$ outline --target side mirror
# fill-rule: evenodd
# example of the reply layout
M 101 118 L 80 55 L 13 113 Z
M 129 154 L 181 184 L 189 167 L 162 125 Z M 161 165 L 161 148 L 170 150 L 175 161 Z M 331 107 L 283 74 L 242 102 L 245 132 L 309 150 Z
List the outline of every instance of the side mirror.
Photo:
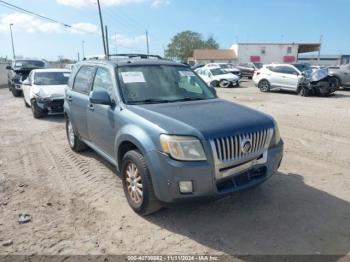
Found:
M 6 68 L 6 70 L 11 70 L 13 68 L 9 65 L 7 65 Z
M 111 98 L 108 92 L 106 91 L 93 91 L 90 93 L 89 102 L 93 104 L 108 105 L 112 106 L 114 103 L 111 99 Z
M 27 77 L 22 83 L 24 85 L 31 85 L 30 81 Z

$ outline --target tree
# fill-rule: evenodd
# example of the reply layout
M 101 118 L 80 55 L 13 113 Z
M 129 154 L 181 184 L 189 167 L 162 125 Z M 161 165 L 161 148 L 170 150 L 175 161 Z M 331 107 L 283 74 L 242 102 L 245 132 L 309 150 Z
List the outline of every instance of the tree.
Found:
M 177 34 L 172 38 L 170 43 L 169 43 L 165 52 L 165 56 L 169 58 L 177 59 L 183 62 L 187 62 L 188 57 L 192 57 L 194 49 L 218 49 L 219 45 L 211 35 L 208 39 L 203 39 L 203 37 L 200 33 L 189 31 L 185 31 Z

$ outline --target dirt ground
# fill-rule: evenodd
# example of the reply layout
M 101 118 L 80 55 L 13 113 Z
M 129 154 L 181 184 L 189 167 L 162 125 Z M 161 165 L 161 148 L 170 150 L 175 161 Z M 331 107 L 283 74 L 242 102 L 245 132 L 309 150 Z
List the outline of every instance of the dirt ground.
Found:
M 124 197 L 120 180 L 111 166 L 91 150 L 80 154 L 72 153 L 67 144 L 63 117 L 58 116 L 35 120 L 21 98 L 13 98 L 5 87 L 0 91 L 0 254 L 148 254 L 181 254 L 336 254 L 341 255 L 350 254 L 350 91 L 339 91 L 333 96 L 325 98 L 315 97 L 306 98 L 287 93 L 261 93 L 247 81 L 240 88 L 218 90 L 219 96 L 273 115 L 279 123 L 281 133 L 285 142 L 285 156 L 279 172 L 263 185 L 252 190 L 245 191 L 215 202 L 163 210 L 147 218 L 136 215 L 129 207 Z M 30 214 L 32 219 L 29 223 L 19 224 L 17 220 L 20 213 Z

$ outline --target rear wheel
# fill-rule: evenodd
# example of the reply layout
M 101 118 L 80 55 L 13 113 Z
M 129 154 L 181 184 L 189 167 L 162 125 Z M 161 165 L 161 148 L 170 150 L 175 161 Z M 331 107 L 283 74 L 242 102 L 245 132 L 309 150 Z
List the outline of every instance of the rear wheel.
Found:
M 122 165 L 121 170 L 123 186 L 125 195 L 130 206 L 135 212 L 141 215 L 148 215 L 153 213 L 161 209 L 161 205 L 159 201 L 155 196 L 152 183 L 146 161 L 140 152 L 135 150 L 131 150 L 125 154 L 122 161 Z
M 269 92 L 270 90 L 270 84 L 267 80 L 263 79 L 265 80 L 261 80 L 258 85 L 259 88 L 261 92 Z
M 68 141 L 70 147 L 73 151 L 78 152 L 83 151 L 85 148 L 86 150 L 86 144 L 79 139 L 74 130 L 72 123 L 68 117 L 66 120 L 66 133 Z

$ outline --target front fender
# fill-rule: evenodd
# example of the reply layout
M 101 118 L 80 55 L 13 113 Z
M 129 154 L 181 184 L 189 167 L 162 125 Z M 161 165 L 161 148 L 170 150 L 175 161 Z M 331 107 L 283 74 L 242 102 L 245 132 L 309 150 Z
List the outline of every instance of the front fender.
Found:
M 142 129 L 138 126 L 133 124 L 131 124 L 124 126 L 117 134 L 115 140 L 115 159 L 118 159 L 118 154 L 120 146 L 123 142 L 130 142 L 136 146 L 141 153 L 142 155 L 146 156 L 147 152 L 154 150 L 158 147 L 157 146 L 153 141 L 151 137 Z

